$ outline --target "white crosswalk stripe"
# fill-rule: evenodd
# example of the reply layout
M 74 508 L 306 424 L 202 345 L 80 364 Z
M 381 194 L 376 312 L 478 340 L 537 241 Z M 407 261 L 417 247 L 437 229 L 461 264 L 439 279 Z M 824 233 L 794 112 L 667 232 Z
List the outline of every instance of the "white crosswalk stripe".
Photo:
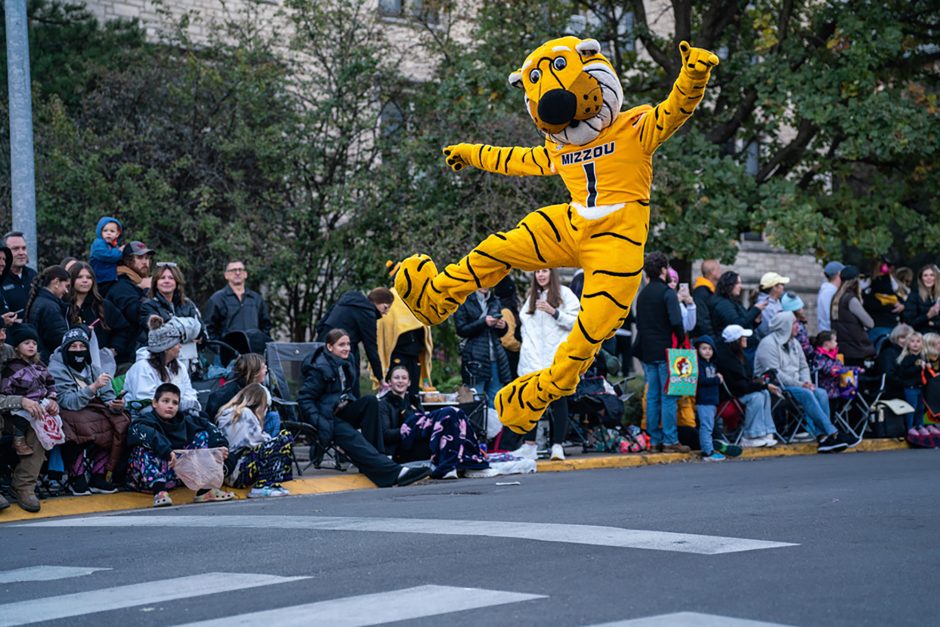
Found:
M 590 627 L 788 627 L 778 623 L 773 623 L 693 612 L 680 612 L 625 620 L 594 625 Z
M 83 592 L 20 601 L 0 605 L 0 626 L 12 626 L 79 616 L 101 612 L 219 593 L 290 582 L 310 578 L 306 577 L 286 577 L 262 574 L 213 572 L 209 573 L 99 589 Z
M 36 565 L 38 566 L 27 567 L 0 572 L 0 583 L 14 583 L 34 581 L 49 581 L 84 576 L 95 572 L 111 570 L 110 568 L 82 567 L 58 566 Z
M 541 595 L 482 589 L 431 585 L 425 585 L 406 589 L 349 597 L 245 614 L 189 624 L 183 627 L 229 627 L 263 625 L 275 625 L 279 627 L 355 627 L 388 623 L 442 615 L 454 612 L 545 598 Z
M 646 530 L 637 530 L 606 526 L 549 523 L 436 519 L 244 515 L 186 516 L 174 515 L 118 515 L 60 519 L 15 525 L 23 527 L 175 527 L 293 529 L 401 533 L 490 537 L 623 548 L 632 548 L 709 555 L 796 546 L 792 543 L 730 537 Z

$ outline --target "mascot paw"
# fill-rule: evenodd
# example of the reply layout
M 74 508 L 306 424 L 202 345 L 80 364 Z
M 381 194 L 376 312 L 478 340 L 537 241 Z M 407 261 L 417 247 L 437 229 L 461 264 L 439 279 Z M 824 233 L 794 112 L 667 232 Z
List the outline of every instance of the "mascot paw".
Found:
M 693 47 L 686 41 L 682 41 L 679 46 L 684 68 L 689 74 L 695 77 L 703 78 L 708 76 L 712 68 L 719 64 L 719 58 L 713 53 L 707 50 Z
M 413 255 L 402 262 L 395 279 L 395 287 L 398 293 L 415 316 L 421 321 L 429 325 L 435 325 L 444 321 L 457 308 L 456 304 L 446 306 L 441 296 L 432 289 L 431 282 L 438 274 L 437 267 L 428 255 Z
M 495 399 L 495 404 L 501 424 L 518 434 L 524 434 L 531 430 L 538 422 L 551 400 L 545 391 L 539 389 L 539 377 L 541 370 L 519 378 L 510 383 L 498 392 Z

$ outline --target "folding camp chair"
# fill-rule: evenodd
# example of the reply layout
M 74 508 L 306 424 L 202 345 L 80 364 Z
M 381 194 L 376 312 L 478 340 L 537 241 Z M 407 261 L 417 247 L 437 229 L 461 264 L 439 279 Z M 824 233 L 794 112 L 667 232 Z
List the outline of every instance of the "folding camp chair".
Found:
M 721 440 L 731 443 L 738 444 L 743 435 L 743 429 L 746 411 L 745 407 L 731 392 L 726 383 L 722 380 L 720 384 L 723 398 L 716 409 L 715 431 L 712 438 Z
M 294 461 L 298 476 L 311 467 L 318 469 L 322 467 L 324 459 L 330 459 L 335 470 L 346 471 L 345 458 L 332 444 L 324 446 L 320 441 L 316 427 L 305 420 L 296 401 L 297 396 L 303 383 L 302 367 L 305 360 L 320 347 L 322 343 L 301 343 L 269 342 L 265 348 L 265 356 L 272 388 L 273 403 L 281 416 L 281 425 L 294 436 L 294 450 L 309 445 L 309 462 L 302 467 L 295 454 Z
M 868 429 L 877 419 L 877 406 L 881 400 L 886 390 L 886 375 L 882 374 L 878 376 L 870 377 L 860 374 L 858 384 L 858 390 L 855 395 L 847 399 L 837 411 L 833 413 L 833 424 L 854 436 L 857 440 L 861 440 Z

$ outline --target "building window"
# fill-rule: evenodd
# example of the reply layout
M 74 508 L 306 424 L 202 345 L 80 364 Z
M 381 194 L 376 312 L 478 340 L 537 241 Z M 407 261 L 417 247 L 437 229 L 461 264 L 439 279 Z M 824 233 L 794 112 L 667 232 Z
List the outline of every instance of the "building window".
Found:
M 439 7 L 438 2 L 431 0 L 379 0 L 378 5 L 378 12 L 381 17 L 419 20 L 431 24 L 437 24 L 439 21 Z

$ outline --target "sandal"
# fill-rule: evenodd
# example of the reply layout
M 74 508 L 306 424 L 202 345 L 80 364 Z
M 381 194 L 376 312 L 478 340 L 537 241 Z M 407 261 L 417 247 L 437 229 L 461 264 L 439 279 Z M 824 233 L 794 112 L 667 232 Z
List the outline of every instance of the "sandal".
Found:
M 172 506 L 173 502 L 168 492 L 164 490 L 156 493 L 153 499 L 153 507 L 157 507 Z
M 194 499 L 194 503 L 219 502 L 232 500 L 236 498 L 234 493 L 221 490 L 217 488 L 213 488 L 201 495 L 197 495 Z

